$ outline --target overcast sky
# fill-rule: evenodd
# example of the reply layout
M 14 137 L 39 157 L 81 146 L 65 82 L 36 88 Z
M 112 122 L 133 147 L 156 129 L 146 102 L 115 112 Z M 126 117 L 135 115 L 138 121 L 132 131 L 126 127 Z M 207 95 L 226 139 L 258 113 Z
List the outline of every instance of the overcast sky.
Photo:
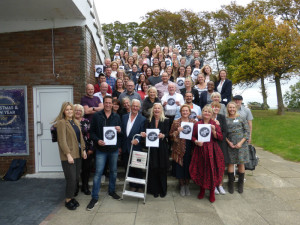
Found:
M 110 1 L 104 0 L 94 0 L 97 10 L 99 18 L 101 23 L 111 23 L 115 21 L 120 21 L 121 23 L 134 22 L 141 22 L 141 17 L 145 16 L 146 13 L 157 9 L 165 9 L 169 11 L 176 12 L 185 9 L 190 10 L 195 12 L 206 11 L 214 11 L 221 8 L 221 5 L 225 5 L 230 4 L 231 0 L 209 0 L 205 1 L 197 0 L 192 0 L 184 1 L 180 0 L 176 1 L 172 0 L 149 0 L 145 1 L 137 0 L 131 0 L 127 1 L 121 0 Z M 238 4 L 245 6 L 252 1 L 250 0 L 237 0 Z
M 135 22 L 140 23 L 142 19 L 141 18 L 148 12 L 158 9 L 165 9 L 173 12 L 177 12 L 183 9 L 191 10 L 195 12 L 206 11 L 215 11 L 221 8 L 221 5 L 228 5 L 233 0 L 206 0 L 208 1 L 192 0 L 184 1 L 180 0 L 176 1 L 172 0 L 151 0 L 145 1 L 135 0 L 123 1 L 117 0 L 113 1 L 101 0 L 94 0 L 96 5 L 97 11 L 99 17 L 100 23 L 112 23 L 115 21 L 119 21 L 122 23 Z M 259 88 L 260 84 L 254 85 L 256 86 L 241 89 L 237 87 L 233 90 L 233 94 L 242 94 L 244 98 L 244 102 L 255 101 L 262 103 L 262 99 Z M 276 108 L 277 104 L 276 91 L 274 83 L 266 80 L 266 84 L 268 95 L 268 103 L 272 108 Z M 298 78 L 294 78 L 289 82 L 282 82 L 282 93 L 284 93 L 288 90 L 290 85 L 294 84 L 299 80 L 299 76 Z M 239 5 L 245 6 L 253 0 L 237 0 Z

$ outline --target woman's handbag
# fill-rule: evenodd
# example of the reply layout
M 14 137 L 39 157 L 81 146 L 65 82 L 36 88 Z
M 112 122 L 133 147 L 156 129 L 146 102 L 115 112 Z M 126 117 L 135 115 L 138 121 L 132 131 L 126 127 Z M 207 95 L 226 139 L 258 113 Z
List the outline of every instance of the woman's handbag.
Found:
M 248 170 L 253 170 L 251 171 L 255 170 L 255 168 L 258 164 L 259 159 L 257 155 L 256 154 L 256 150 L 253 145 L 249 144 L 248 146 L 249 154 L 249 162 L 247 163 L 245 163 L 245 169 Z
M 57 142 L 57 130 L 55 126 L 56 125 L 52 125 L 50 129 L 52 140 L 52 142 Z

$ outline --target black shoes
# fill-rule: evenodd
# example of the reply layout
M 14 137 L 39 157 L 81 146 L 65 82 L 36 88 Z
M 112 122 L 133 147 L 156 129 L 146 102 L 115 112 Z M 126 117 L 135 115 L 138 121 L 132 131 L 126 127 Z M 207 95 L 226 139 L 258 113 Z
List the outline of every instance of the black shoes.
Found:
M 98 204 L 98 200 L 96 199 L 91 199 L 91 200 L 88 205 L 86 209 L 87 210 L 89 211 L 93 209 L 95 206 L 96 205 Z
M 76 207 L 79 207 L 80 205 L 78 201 L 74 198 L 70 200 L 73 201 L 73 202 Z
M 76 210 L 77 207 L 76 206 L 73 200 L 68 201 L 70 202 L 65 202 L 65 207 L 70 210 Z
M 121 197 L 117 194 L 114 192 L 110 192 L 112 193 L 108 193 L 110 197 L 111 196 L 113 199 L 120 200 L 121 200 Z
M 82 188 L 81 191 L 82 192 L 86 195 L 91 195 L 91 191 L 87 188 Z

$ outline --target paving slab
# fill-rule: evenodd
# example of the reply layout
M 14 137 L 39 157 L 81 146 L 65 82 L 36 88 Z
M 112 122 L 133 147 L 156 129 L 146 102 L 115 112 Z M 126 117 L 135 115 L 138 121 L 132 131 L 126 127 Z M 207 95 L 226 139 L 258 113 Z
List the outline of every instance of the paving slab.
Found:
M 99 207 L 98 212 L 105 213 L 105 212 L 110 213 L 114 212 L 115 213 L 136 213 L 139 200 L 140 199 L 129 197 L 124 197 L 124 199 L 120 201 L 112 199 L 111 197 L 107 196 L 102 202 L 101 206 Z M 117 193 L 120 195 L 121 197 L 121 193 Z
M 217 213 L 224 224 L 233 225 L 242 225 L 240 224 L 247 225 L 265 225 L 269 224 L 256 212 L 256 210 L 251 207 L 245 200 L 241 199 L 239 200 L 220 200 L 215 202 L 214 204 L 215 210 L 216 208 Z
M 280 197 L 284 200 L 300 200 L 300 189 L 298 187 L 294 187 L 292 188 L 273 188 L 272 191 L 274 194 Z
M 135 218 L 136 214 L 134 213 L 100 213 L 98 212 L 94 217 L 92 223 L 90 224 L 95 225 L 133 225 L 135 222 Z
M 216 212 L 211 213 L 199 212 L 197 213 L 178 213 L 178 220 L 180 225 L 196 225 L 194 224 L 201 225 L 220 225 L 224 224 Z
M 296 187 L 292 184 L 291 184 L 287 181 L 282 178 L 281 179 L 278 175 L 272 174 L 268 175 L 259 175 L 255 176 L 255 179 L 260 183 L 266 188 L 275 188 L 282 187 L 280 188 Z
M 300 213 L 296 211 L 270 211 L 266 212 L 263 212 L 259 214 L 270 224 L 275 225 L 299 225 L 300 217 Z

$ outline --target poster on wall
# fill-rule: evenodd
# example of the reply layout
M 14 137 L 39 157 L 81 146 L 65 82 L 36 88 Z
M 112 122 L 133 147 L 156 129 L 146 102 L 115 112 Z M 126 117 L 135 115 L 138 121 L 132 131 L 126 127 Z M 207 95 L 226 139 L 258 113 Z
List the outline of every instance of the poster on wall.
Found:
M 27 90 L 26 86 L 0 86 L 0 156 L 25 155 L 29 155 L 28 138 L 28 132 L 27 109 Z

